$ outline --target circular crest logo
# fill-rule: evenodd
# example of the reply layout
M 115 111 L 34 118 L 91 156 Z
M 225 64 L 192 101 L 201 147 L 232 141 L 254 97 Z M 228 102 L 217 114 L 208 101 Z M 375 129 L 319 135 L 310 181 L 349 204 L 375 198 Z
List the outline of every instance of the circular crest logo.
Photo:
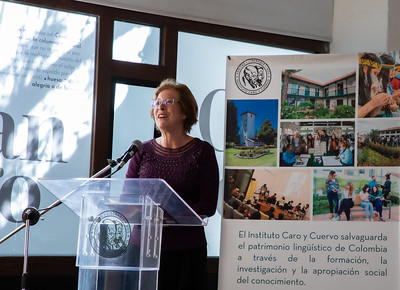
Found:
M 269 85 L 271 81 L 272 74 L 270 69 L 268 65 L 263 61 L 259 59 L 255 58 L 251 58 L 244 61 L 237 67 L 235 74 L 235 82 L 238 88 L 243 92 L 250 95 L 254 95 L 262 93 Z
M 123 254 L 126 250 L 128 246 L 131 233 L 131 229 L 128 221 L 125 216 L 118 212 L 110 210 L 103 212 L 95 218 L 90 228 L 89 237 L 92 248 L 94 249 L 96 253 L 105 258 L 114 258 Z

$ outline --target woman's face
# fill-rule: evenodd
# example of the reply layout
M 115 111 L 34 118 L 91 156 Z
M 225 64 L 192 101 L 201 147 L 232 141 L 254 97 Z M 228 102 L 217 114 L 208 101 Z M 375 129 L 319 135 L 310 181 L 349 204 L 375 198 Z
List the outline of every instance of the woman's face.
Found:
M 376 68 L 372 68 L 370 72 L 372 74 L 370 75 L 374 75 L 377 76 L 380 71 L 380 69 Z
M 377 76 L 380 71 L 380 69 L 378 68 L 374 68 L 370 67 L 365 65 L 364 67 L 363 65 L 363 69 L 364 75 L 367 75 L 369 67 L 370 68 L 371 68 L 370 70 L 370 74 L 373 75 Z
M 167 89 L 160 92 L 157 99 L 160 103 L 159 105 L 154 107 L 153 111 L 155 120 L 157 127 L 162 131 L 171 132 L 177 130 L 183 130 L 183 124 L 186 117 L 179 103 L 180 97 L 179 92 L 174 89 Z M 173 103 L 165 104 L 165 100 L 173 100 Z

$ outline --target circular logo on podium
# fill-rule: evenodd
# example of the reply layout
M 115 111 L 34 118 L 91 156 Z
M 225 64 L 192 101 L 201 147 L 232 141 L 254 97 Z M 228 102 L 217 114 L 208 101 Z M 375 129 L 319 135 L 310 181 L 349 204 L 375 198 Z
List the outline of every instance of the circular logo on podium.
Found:
M 128 246 L 131 234 L 131 229 L 128 221 L 125 216 L 118 212 L 110 210 L 103 212 L 95 218 L 90 228 L 89 237 L 91 245 L 97 254 L 105 258 L 114 258 L 119 256 L 125 252 Z
M 251 58 L 242 62 L 237 68 L 235 72 L 235 82 L 238 88 L 243 92 L 250 95 L 254 95 L 262 93 L 269 85 L 271 81 L 271 71 L 269 67 L 263 60 L 255 58 Z

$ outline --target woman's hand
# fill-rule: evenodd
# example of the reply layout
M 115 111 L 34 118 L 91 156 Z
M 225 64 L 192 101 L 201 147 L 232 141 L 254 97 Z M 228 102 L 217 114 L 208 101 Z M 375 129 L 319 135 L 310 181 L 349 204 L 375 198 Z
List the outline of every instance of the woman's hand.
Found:
M 392 99 L 390 103 L 390 107 L 389 105 L 391 111 L 397 111 L 399 108 L 399 106 L 398 106 L 396 101 Z
M 358 118 L 364 118 L 365 116 L 369 114 L 369 117 L 373 117 L 377 115 L 380 111 L 382 107 L 390 103 L 391 98 L 389 94 L 384 93 L 380 93 L 376 95 L 370 100 L 370 101 L 360 108 L 358 110 Z
M 374 107 L 380 107 L 386 105 L 390 103 L 391 99 L 390 95 L 389 95 L 385 93 L 379 93 L 372 98 L 370 102 L 371 102 Z

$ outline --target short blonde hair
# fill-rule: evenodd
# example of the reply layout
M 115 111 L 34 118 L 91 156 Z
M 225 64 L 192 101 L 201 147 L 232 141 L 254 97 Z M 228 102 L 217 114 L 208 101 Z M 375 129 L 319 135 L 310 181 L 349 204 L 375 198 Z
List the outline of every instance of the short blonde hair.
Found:
M 160 83 L 160 84 L 157 88 L 153 100 L 156 100 L 161 92 L 167 89 L 172 89 L 176 90 L 179 94 L 180 98 L 178 103 L 180 104 L 184 114 L 186 115 L 186 119 L 184 121 L 184 127 L 185 133 L 189 133 L 193 125 L 197 123 L 198 106 L 196 101 L 191 91 L 186 85 L 179 83 L 174 79 L 166 79 Z M 152 119 L 154 120 L 154 111 L 152 108 L 151 114 Z

